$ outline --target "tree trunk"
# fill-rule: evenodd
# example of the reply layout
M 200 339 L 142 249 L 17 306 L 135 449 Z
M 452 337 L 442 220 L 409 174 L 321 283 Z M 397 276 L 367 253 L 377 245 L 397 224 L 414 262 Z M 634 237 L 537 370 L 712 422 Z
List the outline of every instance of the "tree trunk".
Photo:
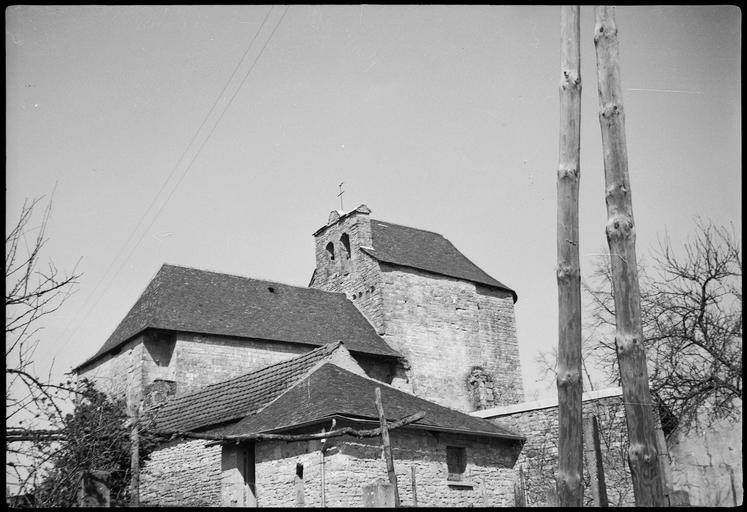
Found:
M 582 432 L 581 328 L 581 303 L 578 234 L 578 193 L 580 174 L 580 119 L 581 103 L 579 6 L 562 6 L 561 11 L 561 70 L 560 93 L 560 142 L 557 187 L 557 251 L 558 265 L 557 272 L 559 311 L 558 372 L 557 378 L 559 429 L 559 465 L 557 479 L 560 506 L 582 506 L 583 491 L 582 482 L 583 455 Z
M 628 169 L 623 103 L 619 74 L 617 29 L 614 17 L 614 8 L 601 6 L 595 9 L 596 20 L 594 37 L 597 59 L 598 86 L 600 109 L 599 116 L 602 138 L 606 188 L 607 219 L 606 234 L 610 252 L 616 320 L 616 332 L 615 341 L 625 408 L 629 442 L 628 458 L 637 506 L 665 506 L 662 481 L 658 465 L 652 402 L 649 386 L 641 321 L 640 296 L 635 248 L 635 234 Z

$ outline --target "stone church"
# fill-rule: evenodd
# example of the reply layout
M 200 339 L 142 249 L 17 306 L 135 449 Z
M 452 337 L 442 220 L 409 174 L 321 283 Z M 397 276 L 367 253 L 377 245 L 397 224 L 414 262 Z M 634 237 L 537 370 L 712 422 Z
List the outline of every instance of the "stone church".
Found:
M 380 387 L 387 419 L 392 421 L 422 410 L 426 417 L 390 433 L 402 504 L 513 506 L 513 468 L 524 441 L 522 434 L 468 413 L 524 400 L 514 316 L 517 293 L 479 268 L 445 238 L 437 233 L 372 219 L 365 204 L 351 211 L 332 211 L 325 225 L 314 232 L 316 263 L 308 288 L 164 264 L 102 347 L 74 371 L 95 382 L 99 389 L 127 399 L 129 408 L 156 407 L 156 425 L 163 432 L 223 433 L 230 434 L 320 432 L 333 426 L 378 427 L 373 389 Z M 388 480 L 379 439 L 344 438 L 299 442 L 269 441 L 233 444 L 178 438 L 158 449 L 142 469 L 140 494 L 144 504 L 214 506 L 363 505 L 365 485 Z
M 476 506 L 553 505 L 557 456 L 558 417 L 556 399 L 524 402 L 514 315 L 517 293 L 479 268 L 445 238 L 432 232 L 373 219 L 365 204 L 351 211 L 332 211 L 325 225 L 314 232 L 316 264 L 308 288 L 164 264 L 102 347 L 74 370 L 79 376 L 93 380 L 100 390 L 125 399 L 131 411 L 148 412 L 153 428 L 167 436 L 141 468 L 139 494 L 144 506 L 370 506 L 372 497 L 389 480 L 380 437 L 340 436 L 323 440 L 288 440 L 287 435 L 308 435 L 348 427 L 358 432 L 381 425 L 374 398 L 378 387 L 385 415 L 390 422 L 421 412 L 424 417 L 389 432 L 401 505 L 406 506 Z M 671 504 L 711 505 L 742 504 L 741 455 L 731 447 L 741 445 L 741 428 L 726 427 L 697 437 L 678 433 L 676 426 L 658 426 L 656 434 L 660 468 L 665 480 L 665 495 Z M 584 504 L 630 506 L 635 504 L 626 453 L 628 442 L 621 388 L 584 392 Z

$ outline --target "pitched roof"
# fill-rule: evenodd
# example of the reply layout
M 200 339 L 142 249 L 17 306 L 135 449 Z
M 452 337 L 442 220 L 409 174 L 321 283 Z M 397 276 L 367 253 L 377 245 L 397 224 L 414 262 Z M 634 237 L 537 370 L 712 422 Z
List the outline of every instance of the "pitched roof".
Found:
M 147 328 L 151 328 L 298 343 L 317 346 L 342 340 L 350 351 L 383 356 L 399 356 L 398 352 L 390 348 L 350 300 L 343 294 L 190 268 L 164 264 L 126 316 L 96 354 L 77 367 L 76 371 L 124 343 Z
M 395 420 L 424 410 L 425 417 L 407 427 L 456 432 L 464 434 L 515 439 L 523 439 L 523 437 L 489 421 L 479 418 L 433 403 L 369 378 L 360 376 L 329 362 L 322 364 L 256 414 L 250 415 L 222 432 L 236 435 L 288 430 L 301 425 L 317 422 L 333 416 L 341 416 L 379 421 L 374 399 L 374 389 L 379 386 L 387 420 Z
M 380 261 L 392 264 L 410 267 L 506 290 L 512 293 L 515 302 L 517 298 L 516 292 L 487 274 L 459 251 L 450 241 L 439 234 L 414 228 L 371 219 L 372 248 L 361 247 L 362 251 Z
M 239 419 L 256 412 L 285 391 L 321 361 L 330 356 L 341 344 L 337 342 L 328 344 L 297 357 L 284 361 L 227 381 L 211 385 L 191 394 L 173 398 L 166 402 L 158 410 L 155 418 L 157 430 L 168 432 L 188 431 Z

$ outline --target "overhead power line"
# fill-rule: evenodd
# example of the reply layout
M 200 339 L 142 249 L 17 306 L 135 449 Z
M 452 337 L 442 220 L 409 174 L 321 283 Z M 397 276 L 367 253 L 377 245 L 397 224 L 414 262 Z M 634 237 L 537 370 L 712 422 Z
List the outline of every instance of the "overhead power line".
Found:
M 139 246 L 142 241 L 188 173 L 192 166 L 221 121 L 226 112 L 236 97 L 272 39 L 288 11 L 290 6 L 286 6 L 276 24 L 236 89 L 220 113 L 217 119 L 184 170 L 176 183 L 171 189 L 167 196 L 138 239 L 108 283 L 86 311 L 83 317 L 77 321 L 78 325 L 58 348 L 56 354 L 65 347 L 78 331 L 80 327 L 100 302 L 101 297 L 107 292 L 111 285 Z M 121 254 L 133 238 L 172 178 L 214 111 L 246 58 L 275 7 L 271 6 L 247 48 L 205 117 L 159 190 L 146 210 L 139 220 L 125 243 L 112 261 L 89 297 L 92 298 L 103 282 Z

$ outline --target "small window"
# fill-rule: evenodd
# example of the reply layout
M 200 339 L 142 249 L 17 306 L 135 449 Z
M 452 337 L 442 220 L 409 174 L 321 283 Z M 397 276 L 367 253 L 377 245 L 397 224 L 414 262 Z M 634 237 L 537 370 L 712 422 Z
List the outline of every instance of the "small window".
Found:
M 332 242 L 329 242 L 326 247 L 326 250 L 328 254 L 330 260 L 333 261 L 335 260 L 335 255 L 334 246 Z
M 448 475 L 447 480 L 460 482 L 464 480 L 466 469 L 466 447 L 447 446 L 447 459 Z
M 348 234 L 344 233 L 341 237 L 340 240 L 343 246 L 345 252 L 344 253 L 345 259 L 350 259 L 351 255 L 351 251 L 349 238 Z

